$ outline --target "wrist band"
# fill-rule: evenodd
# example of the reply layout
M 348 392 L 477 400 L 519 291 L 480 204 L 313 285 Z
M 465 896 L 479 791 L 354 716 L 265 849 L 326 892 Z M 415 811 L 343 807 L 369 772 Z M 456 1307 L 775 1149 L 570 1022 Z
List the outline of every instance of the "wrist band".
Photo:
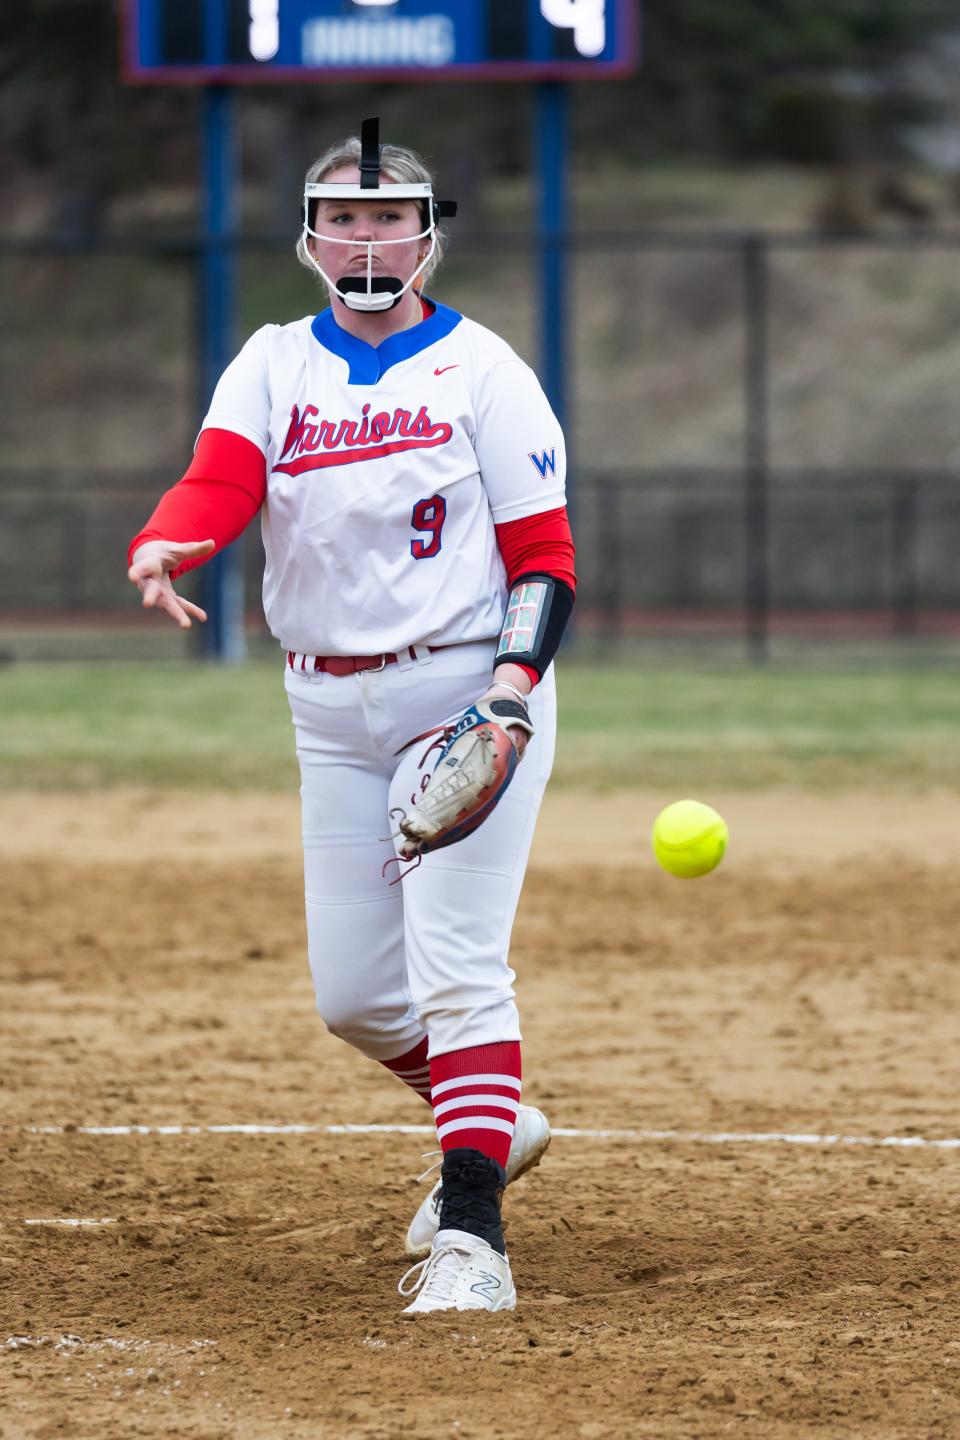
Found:
M 506 689 L 516 696 L 519 701 L 526 706 L 528 702 L 529 696 L 524 694 L 518 687 L 509 682 L 493 677 L 492 686 Z

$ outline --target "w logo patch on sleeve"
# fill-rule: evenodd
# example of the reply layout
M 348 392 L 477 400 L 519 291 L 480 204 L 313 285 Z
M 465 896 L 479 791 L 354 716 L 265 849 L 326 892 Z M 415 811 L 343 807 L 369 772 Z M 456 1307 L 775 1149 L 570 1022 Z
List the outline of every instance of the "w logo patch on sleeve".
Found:
M 528 457 L 543 479 L 548 470 L 552 475 L 556 475 L 555 448 L 551 448 L 549 451 L 545 450 L 539 452 L 530 452 Z

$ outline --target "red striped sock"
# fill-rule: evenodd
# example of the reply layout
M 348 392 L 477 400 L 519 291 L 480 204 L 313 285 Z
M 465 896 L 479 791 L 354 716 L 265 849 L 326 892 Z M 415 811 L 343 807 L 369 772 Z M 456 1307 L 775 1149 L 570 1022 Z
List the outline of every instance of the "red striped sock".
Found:
M 401 1056 L 381 1063 L 429 1104 L 431 1104 L 430 1065 L 427 1057 L 428 1047 L 428 1040 L 425 1035 L 415 1047 Z
M 430 1077 L 437 1132 L 443 1152 L 459 1148 L 473 1148 L 505 1167 L 513 1134 L 521 1091 L 521 1051 L 519 1042 L 501 1042 L 496 1044 L 473 1047 L 435 1057 L 430 1061 Z

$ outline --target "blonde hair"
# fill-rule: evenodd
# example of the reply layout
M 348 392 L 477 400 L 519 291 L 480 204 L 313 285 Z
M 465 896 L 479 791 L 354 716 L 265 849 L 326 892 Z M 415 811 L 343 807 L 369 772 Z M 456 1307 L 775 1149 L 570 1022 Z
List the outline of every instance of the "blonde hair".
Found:
M 386 143 L 381 148 L 381 170 L 395 183 L 433 183 L 433 176 L 420 156 L 410 148 Z M 305 176 L 305 184 L 322 182 L 336 170 L 349 165 L 359 166 L 361 157 L 361 143 L 359 137 L 351 136 L 335 143 L 310 165 Z M 447 237 L 438 224 L 435 230 L 435 248 L 429 263 L 418 278 L 417 288 L 426 289 L 441 261 L 445 251 Z M 306 238 L 301 231 L 296 250 L 297 258 L 305 267 L 316 273 L 306 249 Z M 429 222 L 428 202 L 418 202 L 424 230 Z

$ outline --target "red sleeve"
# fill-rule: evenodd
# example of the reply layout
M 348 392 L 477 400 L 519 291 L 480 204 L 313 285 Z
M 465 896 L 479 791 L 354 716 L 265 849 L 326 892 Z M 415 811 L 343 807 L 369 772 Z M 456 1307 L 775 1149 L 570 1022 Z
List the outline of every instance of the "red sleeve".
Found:
M 548 511 L 495 526 L 497 542 L 506 568 L 508 584 L 512 586 L 520 575 L 535 572 L 550 575 L 564 582 L 575 594 L 577 581 L 574 568 L 575 552 L 566 507 Z
M 495 526 L 497 542 L 506 568 L 508 585 L 512 587 L 518 577 L 533 572 L 550 575 L 566 584 L 576 594 L 575 551 L 566 507 L 555 509 Z M 535 686 L 540 678 L 532 668 L 521 665 Z
M 146 541 L 160 539 L 187 541 L 214 539 L 217 553 L 239 536 L 260 509 L 266 494 L 266 465 L 264 455 L 255 444 L 231 431 L 212 428 L 201 433 L 193 459 L 183 478 L 162 496 L 146 526 L 131 542 L 128 548 L 128 565 L 137 548 Z M 171 573 L 173 579 L 204 562 L 205 560 L 188 560 Z

